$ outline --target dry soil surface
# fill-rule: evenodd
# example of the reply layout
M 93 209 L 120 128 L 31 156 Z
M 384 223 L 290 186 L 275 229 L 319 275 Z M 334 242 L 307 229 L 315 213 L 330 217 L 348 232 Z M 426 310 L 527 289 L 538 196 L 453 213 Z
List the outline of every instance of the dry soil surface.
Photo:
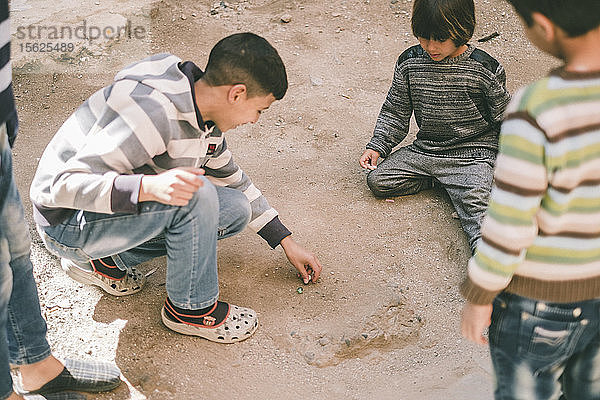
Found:
M 235 2 L 176 0 L 154 2 L 110 0 L 71 2 L 64 0 L 12 0 L 13 33 L 20 26 L 48 26 L 60 23 L 75 26 L 88 17 L 100 24 L 114 18 L 135 21 L 146 29 L 144 38 L 77 44 L 74 51 L 63 55 L 20 52 L 22 40 L 14 42 L 15 84 L 21 127 L 15 150 L 15 167 L 31 225 L 27 191 L 41 153 L 58 127 L 90 94 L 108 83 L 120 68 L 150 53 L 169 52 L 204 67 L 210 48 L 224 35 L 249 30 L 266 37 L 279 51 L 287 67 L 290 85 L 286 98 L 274 104 L 258 123 L 226 133 L 235 158 L 278 211 L 298 242 L 317 254 L 325 268 L 319 284 L 303 286 L 280 248 L 271 250 L 261 238 L 249 231 L 218 243 L 221 299 L 257 310 L 260 320 L 259 331 L 249 340 L 230 346 L 172 333 L 163 326 L 158 315 L 165 296 L 165 258 L 140 266 L 143 271 L 154 271 L 142 293 L 117 299 L 73 282 L 60 269 L 58 260 L 44 250 L 34 229 L 32 251 L 43 311 L 49 323 L 49 337 L 56 355 L 116 360 L 127 383 L 111 393 L 90 397 L 105 399 L 491 399 L 492 377 L 487 349 L 465 342 L 457 330 L 463 301 L 458 292 L 469 255 L 467 242 L 445 193 L 437 190 L 388 201 L 372 197 L 357 161 L 369 137 L 390 84 L 396 57 L 407 47 L 416 43 L 410 29 L 410 1 L 404 0 L 250 0 Z M 477 26 L 473 42 L 499 59 L 506 69 L 510 91 L 545 74 L 556 62 L 538 52 L 522 35 L 518 19 L 507 4 L 498 0 L 476 0 Z M 476 40 L 496 32 L 500 35 L 482 44 Z

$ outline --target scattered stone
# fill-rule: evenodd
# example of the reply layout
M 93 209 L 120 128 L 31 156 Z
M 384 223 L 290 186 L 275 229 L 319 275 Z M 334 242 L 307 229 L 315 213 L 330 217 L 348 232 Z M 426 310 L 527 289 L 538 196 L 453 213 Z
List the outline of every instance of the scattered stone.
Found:
M 319 339 L 318 342 L 321 346 L 325 346 L 330 343 L 330 339 L 326 337 L 323 337 Z
M 322 78 L 310 76 L 310 78 L 311 84 L 315 86 L 319 86 L 323 85 L 324 82 Z
M 497 32 L 493 32 L 493 33 L 483 37 L 477 40 L 477 41 L 481 43 L 482 42 L 486 42 L 493 39 L 494 38 L 499 36 L 501 35 Z
M 453 212 L 451 215 L 453 219 L 459 219 L 459 217 L 457 213 L 458 212 Z
M 292 18 L 293 17 L 289 14 L 285 14 L 280 17 L 281 22 L 286 23 L 287 23 L 291 22 Z
M 341 15 L 342 14 L 338 12 L 334 12 L 333 14 L 332 12 L 332 17 L 337 18 L 335 17 L 340 17 Z
M 181 19 L 184 20 L 188 19 L 187 18 L 185 15 L 181 15 Z
M 304 357 L 307 362 L 309 364 L 315 361 L 315 353 L 309 351 L 304 354 Z

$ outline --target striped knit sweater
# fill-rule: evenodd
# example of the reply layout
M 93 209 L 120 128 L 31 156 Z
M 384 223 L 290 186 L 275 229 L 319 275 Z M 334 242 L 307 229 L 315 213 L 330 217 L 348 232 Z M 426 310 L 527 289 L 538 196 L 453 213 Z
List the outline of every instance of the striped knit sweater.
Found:
M 382 157 L 387 157 L 395 146 L 399 144 L 407 135 L 411 116 L 413 111 L 419 130 L 413 145 L 427 153 L 433 153 L 443 156 L 468 156 L 482 153 L 483 148 L 493 155 L 497 152 L 499 131 L 504 112 L 509 100 L 509 95 L 505 87 L 505 73 L 503 67 L 495 59 L 485 52 L 470 45 L 465 52 L 456 57 L 437 62 L 431 59 L 419 44 L 403 52 L 397 60 L 392 84 L 379 114 L 372 138 L 366 147 L 379 152 Z
M 482 238 L 468 267 L 468 276 L 461 288 L 463 295 L 471 302 L 477 304 L 489 304 L 499 292 L 503 290 L 534 299 L 556 302 L 570 302 L 600 298 L 600 72 L 586 74 L 567 72 L 561 69 L 553 72 L 549 76 L 519 91 L 509 106 L 500 139 L 500 149 L 495 172 L 495 180 L 487 213 L 482 226 Z
M 143 174 L 154 174 L 177 167 L 203 167 L 207 178 L 216 185 L 238 189 L 246 195 L 251 204 L 252 214 L 249 225 L 274 247 L 290 233 L 278 219 L 278 215 L 247 176 L 234 161 L 222 133 L 212 122 L 204 122 L 195 103 L 193 84 L 203 73 L 192 63 L 181 63 L 180 58 L 167 54 L 159 54 L 130 65 L 117 74 L 112 84 L 96 92 L 71 115 L 55 135 L 43 153 L 30 189 L 30 194 L 34 207 L 34 217 L 37 223 L 44 226 L 58 224 L 68 219 L 77 209 L 102 213 L 137 213 L 139 189 Z
M 17 115 L 13 96 L 12 77 L 12 72 L 10 60 L 10 38 L 9 4 L 7 0 L 2 0 L 0 3 L 0 124 L 6 123 L 9 142 L 12 147 L 17 133 Z

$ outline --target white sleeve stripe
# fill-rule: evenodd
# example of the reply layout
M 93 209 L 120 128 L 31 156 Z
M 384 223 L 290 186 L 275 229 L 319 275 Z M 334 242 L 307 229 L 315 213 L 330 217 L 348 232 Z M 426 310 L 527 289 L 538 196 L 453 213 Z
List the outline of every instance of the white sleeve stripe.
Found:
M 12 81 L 12 71 L 11 64 L 9 61 L 0 71 L 0 92 L 6 90 L 4 89 L 8 88 Z
M 223 167 L 228 164 L 232 157 L 232 156 L 231 152 L 227 149 L 222 154 L 215 158 L 210 159 L 207 163 L 207 167 L 211 168 L 212 169 L 218 169 Z
M 88 103 L 89 108 L 91 112 L 94 116 L 97 122 L 98 121 L 101 113 L 106 104 L 104 97 L 104 91 L 100 90 L 95 93 L 89 98 Z
M 6 19 L 0 23 L 0 47 L 4 47 L 6 44 L 10 42 L 11 35 L 10 32 L 10 19 Z
M 249 227 L 254 231 L 256 232 L 263 228 L 265 225 L 278 215 L 277 211 L 275 209 L 271 208 L 270 208 L 258 217 L 249 223 Z
M 248 198 L 249 202 L 251 202 L 260 197 L 262 194 L 258 188 L 253 184 L 252 184 L 242 193 Z
M 219 178 L 212 177 L 211 181 L 215 182 L 218 186 L 226 186 L 240 181 L 242 177 L 242 170 L 238 168 L 238 170 L 233 174 L 227 177 Z

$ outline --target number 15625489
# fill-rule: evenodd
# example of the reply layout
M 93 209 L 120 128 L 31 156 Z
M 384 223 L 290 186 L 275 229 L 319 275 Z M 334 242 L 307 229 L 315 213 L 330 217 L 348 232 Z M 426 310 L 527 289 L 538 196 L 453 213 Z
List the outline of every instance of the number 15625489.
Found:
M 72 52 L 75 47 L 73 43 L 65 42 L 27 42 L 25 43 L 19 43 L 19 47 L 21 52 L 34 52 L 38 53 L 61 52 Z

